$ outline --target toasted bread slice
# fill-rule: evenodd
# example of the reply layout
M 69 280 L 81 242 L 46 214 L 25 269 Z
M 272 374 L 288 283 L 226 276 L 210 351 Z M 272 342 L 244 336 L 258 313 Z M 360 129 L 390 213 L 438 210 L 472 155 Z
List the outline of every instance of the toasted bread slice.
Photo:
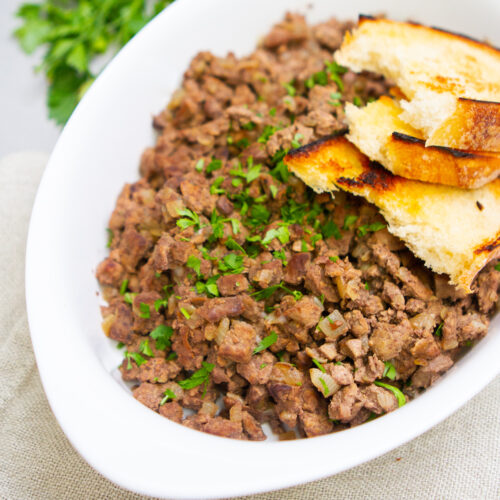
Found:
M 362 196 L 379 207 L 388 224 L 388 230 L 399 238 L 434 272 L 449 274 L 452 283 L 469 292 L 475 275 L 491 260 L 500 257 L 500 178 L 476 190 L 464 190 L 459 188 L 421 182 L 394 175 L 373 162 L 343 136 L 324 139 L 290 152 L 284 160 L 290 170 L 317 192 L 333 192 L 340 189 Z
M 457 34 L 416 24 L 361 17 L 358 28 L 351 33 L 346 33 L 342 46 L 335 54 L 335 61 L 356 71 L 367 70 L 381 74 L 395 82 L 406 98 L 400 103 L 404 111 L 400 118 L 420 131 L 426 139 L 426 145 L 435 145 L 465 150 L 488 151 L 500 152 L 500 50 L 488 45 Z
M 401 109 L 394 100 L 386 96 L 382 97 L 362 108 L 350 104 L 346 104 L 346 115 L 349 126 L 349 140 L 372 160 L 377 161 L 393 173 L 407 178 L 465 188 L 477 188 L 500 176 L 500 153 L 468 152 L 437 146 L 426 147 L 421 133 L 400 119 Z

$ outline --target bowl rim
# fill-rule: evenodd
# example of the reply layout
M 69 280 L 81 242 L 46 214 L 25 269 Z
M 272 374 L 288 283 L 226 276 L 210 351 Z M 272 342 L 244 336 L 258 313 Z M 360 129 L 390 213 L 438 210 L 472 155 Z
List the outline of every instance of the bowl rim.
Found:
M 71 348 L 76 357 L 71 361 L 61 360 L 61 366 L 54 366 L 53 346 L 47 345 L 47 332 L 53 328 L 55 338 L 63 339 L 64 323 L 73 324 L 71 303 L 56 321 L 46 303 L 47 281 L 53 272 L 54 283 L 59 283 L 57 270 L 46 270 L 51 243 L 47 241 L 47 223 L 56 211 L 52 188 L 61 174 L 70 143 L 78 122 L 103 84 L 140 41 L 144 41 L 157 30 L 175 22 L 176 11 L 192 8 L 196 0 L 178 0 L 142 30 L 111 62 L 85 96 L 62 133 L 44 172 L 34 203 L 27 241 L 25 279 L 28 318 L 32 341 L 43 386 L 51 408 L 64 432 L 74 447 L 93 468 L 115 483 L 129 490 L 156 497 L 195 498 L 218 498 L 269 491 L 318 479 L 340 472 L 372 459 L 420 435 L 450 415 L 476 394 L 499 373 L 494 354 L 500 352 L 500 337 L 498 325 L 428 391 L 398 410 L 379 419 L 342 432 L 303 440 L 280 442 L 242 442 L 204 434 L 171 422 L 141 405 L 125 392 L 116 390 L 117 386 L 95 356 L 90 345 L 82 339 L 77 339 Z M 160 434 L 155 442 L 145 445 L 142 441 L 122 443 L 129 423 L 134 423 Z M 86 368 L 91 374 L 88 379 L 61 380 L 58 371 L 61 367 Z M 187 465 L 194 454 L 202 461 L 203 466 L 197 468 L 195 482 Z M 144 463 L 144 446 L 152 457 L 165 457 L 165 462 Z M 295 457 L 310 456 L 314 466 L 300 467 Z M 114 419 L 117 409 L 127 413 L 127 423 Z M 168 478 L 163 477 L 166 465 L 170 468 Z M 473 382 L 468 375 L 472 370 L 475 376 Z M 99 401 L 107 401 L 105 406 L 98 405 Z M 331 454 L 332 447 L 339 453 Z

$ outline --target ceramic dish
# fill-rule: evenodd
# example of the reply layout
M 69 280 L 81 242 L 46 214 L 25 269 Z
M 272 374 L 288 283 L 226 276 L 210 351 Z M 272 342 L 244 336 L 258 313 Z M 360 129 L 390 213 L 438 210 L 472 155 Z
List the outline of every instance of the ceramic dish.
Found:
M 489 334 L 427 392 L 395 412 L 361 426 L 343 432 L 310 439 L 284 442 L 245 442 L 215 437 L 175 424 L 141 405 L 121 383 L 117 367 L 123 354 L 101 333 L 98 288 L 94 275 L 96 265 L 105 255 L 105 225 L 123 183 L 137 180 L 140 152 L 154 141 L 150 118 L 168 102 L 192 56 L 200 50 L 210 50 L 219 56 L 233 50 L 238 56 L 252 51 L 261 35 L 288 10 L 304 12 L 312 23 L 329 17 L 354 18 L 361 12 L 369 14 L 385 12 L 394 19 L 411 19 L 499 42 L 500 4 L 494 0 L 477 0 L 472 11 L 467 1 L 418 2 L 378 1 L 285 0 L 238 2 L 231 0 L 178 0 L 144 29 L 116 57 L 86 95 L 63 132 L 46 169 L 36 199 L 29 232 L 26 269 L 26 290 L 31 334 L 41 378 L 53 412 L 72 444 L 97 471 L 129 490 L 158 497 L 209 498 L 255 493 L 294 485 L 334 474 L 376 457 L 412 439 L 444 419 L 471 398 L 498 373 L 497 359 L 500 352 L 500 316 L 493 320 Z

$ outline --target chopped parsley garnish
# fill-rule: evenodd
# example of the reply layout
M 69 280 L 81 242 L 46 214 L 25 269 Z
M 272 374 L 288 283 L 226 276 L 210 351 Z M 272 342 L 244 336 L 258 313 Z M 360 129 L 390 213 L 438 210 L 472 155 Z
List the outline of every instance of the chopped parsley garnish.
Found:
M 176 223 L 178 227 L 179 227 L 183 230 L 187 229 L 188 227 L 193 226 L 195 230 L 201 229 L 201 224 L 198 215 L 189 209 L 186 208 L 178 210 L 178 214 L 184 218 L 178 219 Z
M 444 324 L 445 323 L 441 323 L 436 329 L 434 333 L 435 336 L 439 338 L 443 337 L 442 336 L 442 331 Z
M 273 330 L 270 334 L 262 339 L 257 346 L 253 351 L 253 354 L 256 354 L 266 349 L 272 345 L 276 342 L 278 337 L 276 332 L 274 331 Z
M 168 299 L 166 298 L 162 299 L 159 299 L 155 300 L 154 304 L 154 308 L 156 312 L 160 312 L 159 311 L 162 307 L 166 307 L 168 304 Z
M 342 96 L 341 93 L 337 92 L 334 92 L 330 93 L 330 95 L 331 100 L 327 102 L 333 106 L 341 106 L 341 104 L 340 100 Z
M 276 115 L 277 109 L 274 107 L 269 110 L 269 115 L 274 117 Z
M 386 228 L 386 224 L 380 222 L 376 222 L 368 225 L 363 225 L 358 227 L 358 232 L 360 236 L 364 236 L 369 232 L 375 232 L 383 229 Z
M 183 306 L 182 308 L 181 306 L 180 311 L 186 319 L 190 319 L 191 315 Z
M 326 398 L 330 392 L 328 387 L 326 383 L 322 377 L 319 377 L 319 380 L 323 388 L 323 393 Z
M 328 83 L 328 77 L 326 72 L 324 71 L 320 71 L 315 73 L 307 79 L 304 83 L 306 87 L 310 89 L 316 85 L 326 86 Z
M 316 358 L 312 358 L 312 362 L 318 367 L 318 369 L 324 373 L 326 373 L 326 369 L 323 366 Z
M 126 292 L 125 294 L 124 292 L 124 301 L 129 304 L 132 304 L 134 299 L 137 294 L 137 293 L 130 292 Z
M 298 133 L 296 134 L 295 134 L 293 139 L 291 142 L 291 146 L 296 149 L 300 147 L 301 147 L 301 143 L 298 141 L 301 141 L 304 137 L 302 134 Z
M 214 181 L 210 187 L 210 194 L 215 194 L 213 195 L 220 194 L 224 194 L 226 191 L 220 187 L 223 181 L 224 181 L 224 177 L 217 177 Z
M 246 252 L 242 246 L 238 243 L 231 237 L 230 237 L 226 240 L 225 244 L 228 249 L 233 250 L 237 250 L 243 253 L 244 254 L 246 254 Z
M 331 79 L 336 83 L 338 88 L 341 93 L 344 89 L 344 85 L 341 78 L 341 75 L 347 72 L 347 68 L 340 65 L 334 61 L 328 62 L 330 61 L 325 61 L 325 66 L 326 64 L 328 74 L 329 74 Z
M 187 379 L 178 382 L 182 389 L 188 390 L 196 387 L 202 384 L 208 385 L 210 375 L 215 365 L 204 361 L 202 363 L 202 368 L 195 372 Z
M 321 229 L 323 236 L 325 239 L 331 237 L 331 236 L 335 237 L 336 240 L 340 240 L 342 237 L 342 235 L 339 228 L 336 223 L 332 220 L 330 219 L 323 225 Z
M 336 262 L 340 259 L 339 258 L 338 256 L 331 256 L 330 255 L 329 260 L 335 263 Z
M 251 294 L 257 301 L 264 300 L 272 296 L 276 291 L 280 289 L 293 296 L 295 300 L 300 300 L 303 296 L 302 292 L 296 290 L 292 290 L 287 287 L 283 285 L 283 282 L 258 291 Z
M 218 265 L 219 269 L 225 273 L 230 274 L 240 274 L 243 270 L 243 256 L 232 253 L 225 255 L 222 259 L 218 261 Z
M 128 286 L 129 281 L 128 279 L 124 279 L 121 284 L 119 293 L 122 295 L 123 295 L 126 293 Z
M 161 400 L 160 405 L 161 406 L 165 404 L 170 398 L 172 400 L 177 398 L 174 392 L 170 389 L 166 389 L 164 393 L 164 398 Z
M 396 370 L 394 366 L 391 362 L 387 361 L 385 363 L 384 361 L 385 369 L 384 367 L 383 377 L 387 377 L 391 380 L 395 380 L 397 374 Z
M 374 384 L 389 390 L 394 394 L 397 400 L 398 404 L 399 407 L 403 406 L 406 402 L 406 399 L 404 395 L 399 388 L 396 387 L 379 381 L 375 381 Z
M 114 235 L 113 231 L 109 228 L 106 229 L 106 230 L 108 234 L 107 242 L 106 247 L 109 248 L 111 247 L 113 241 Z
M 250 131 L 254 130 L 256 128 L 256 124 L 254 122 L 250 121 L 250 122 L 241 125 L 241 127 L 242 129 Z
M 201 172 L 203 170 L 204 166 L 204 159 L 199 159 L 196 164 L 195 166 L 195 170 L 199 172 Z
M 263 363 L 260 365 L 260 369 L 262 369 L 266 367 L 267 365 L 267 363 Z
M 250 144 L 249 140 L 246 138 L 242 138 L 236 142 L 236 146 L 241 149 L 243 149 L 249 146 Z
M 149 319 L 150 317 L 150 307 L 148 304 L 141 302 L 139 305 L 139 317 L 143 318 L 144 319 Z
M 156 348 L 159 350 L 164 350 L 171 346 L 171 338 L 173 334 L 173 328 L 169 326 L 165 325 L 160 325 L 150 332 L 150 337 L 156 341 Z
M 148 339 L 146 339 L 142 341 L 139 348 L 140 352 L 141 352 L 147 356 L 151 357 L 154 356 L 153 352 L 150 347 Z
M 139 354 L 140 353 L 133 352 L 131 353 L 127 351 L 126 350 L 124 354 L 127 361 L 127 370 L 131 370 L 132 366 L 131 359 L 133 359 L 137 365 L 137 366 L 141 366 L 142 364 L 146 363 L 146 359 Z
M 286 255 L 284 249 L 282 249 L 280 250 L 274 251 L 273 254 L 274 257 L 281 260 L 282 261 L 284 266 L 288 265 L 287 264 Z
M 365 290 L 370 290 L 370 286 L 368 282 L 365 282 L 364 285 Z
M 349 230 L 357 220 L 358 218 L 358 216 L 349 214 L 345 216 L 343 227 L 344 230 Z
M 192 256 L 189 256 L 186 264 L 189 268 L 193 269 L 198 277 L 201 276 L 201 263 L 200 259 L 195 256 L 191 255 Z
M 196 282 L 195 286 L 197 293 L 201 295 L 201 294 L 205 293 L 210 297 L 214 297 L 219 296 L 219 291 L 216 282 L 220 276 L 216 275 L 211 277 L 205 282 L 200 281 Z
M 166 360 L 174 360 L 178 358 L 178 356 L 176 352 L 171 352 L 171 354 L 170 352 L 166 358 Z
M 262 238 L 262 243 L 264 246 L 270 243 L 273 239 L 277 238 L 283 245 L 289 242 L 290 238 L 288 227 L 286 224 L 281 224 L 278 228 L 274 228 L 267 231 L 263 239 Z
M 206 170 L 207 173 L 211 173 L 216 170 L 218 170 L 222 168 L 222 161 L 218 159 L 212 159 L 212 161 L 207 165 Z
M 118 344 L 116 346 L 117 349 L 121 349 L 126 345 L 122 342 L 118 342 Z
M 288 94 L 288 95 L 292 97 L 296 95 L 296 89 L 295 89 L 293 81 L 287 83 L 283 83 L 283 86 L 286 90 Z
M 273 198 L 275 198 L 278 191 L 278 188 L 274 185 L 272 184 L 269 186 L 272 197 Z
M 499 263 L 495 265 L 494 268 L 496 271 L 500 271 L 500 263 Z

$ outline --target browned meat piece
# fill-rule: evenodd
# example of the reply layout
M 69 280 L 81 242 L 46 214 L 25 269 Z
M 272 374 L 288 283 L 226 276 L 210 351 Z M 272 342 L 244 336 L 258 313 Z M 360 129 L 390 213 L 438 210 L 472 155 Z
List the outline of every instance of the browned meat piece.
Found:
M 454 286 L 449 283 L 449 276 L 438 274 L 433 275 L 434 280 L 435 292 L 436 297 L 443 299 L 451 299 L 452 301 L 456 301 L 464 298 L 467 294 L 462 290 Z
M 481 338 L 488 332 L 489 321 L 487 317 L 476 313 L 469 313 L 458 318 L 458 335 L 459 341 L 463 341 L 476 340 Z
M 238 363 L 236 367 L 238 373 L 246 379 L 251 385 L 257 384 L 262 385 L 266 384 L 269 380 L 275 360 L 274 356 L 269 351 L 265 351 L 260 354 L 254 355 L 248 363 Z
M 253 350 L 256 344 L 256 331 L 251 325 L 245 322 L 233 320 L 231 326 L 219 348 L 219 355 L 233 361 L 240 363 L 248 363 L 251 359 Z
M 400 279 L 403 284 L 403 289 L 406 294 L 418 299 L 425 300 L 429 300 L 433 295 L 432 291 L 428 288 L 413 274 L 405 267 L 400 267 L 396 274 L 397 278 Z
M 365 399 L 364 407 L 378 415 L 392 411 L 398 408 L 398 403 L 396 398 L 392 392 L 381 387 L 372 384 L 362 389 L 362 393 Z
M 99 265 L 97 269 L 96 276 L 101 285 L 105 285 L 112 286 L 119 288 L 124 277 L 124 270 L 122 265 L 109 257 L 102 261 Z
M 422 300 L 418 299 L 411 298 L 407 301 L 405 311 L 412 315 L 418 314 L 424 311 L 426 306 L 426 302 Z
M 180 423 L 182 422 L 183 414 L 183 408 L 179 403 L 175 401 L 170 401 L 172 402 L 167 402 L 162 405 L 160 405 L 159 410 L 159 414 L 175 422 Z
M 424 388 L 430 386 L 439 376 L 443 372 L 449 369 L 453 364 L 453 360 L 449 356 L 442 354 L 428 362 L 427 366 L 421 366 L 413 375 L 411 381 L 414 388 Z
M 244 308 L 243 305 L 243 300 L 239 297 L 229 297 L 225 298 L 216 298 L 207 300 L 197 311 L 199 315 L 209 322 L 217 322 L 226 317 L 236 317 L 243 313 Z
M 195 253 L 195 248 L 193 244 L 189 242 L 179 241 L 173 241 L 171 247 L 171 257 L 174 263 L 178 265 L 181 265 L 186 263 L 189 257 Z
M 329 420 L 325 414 L 318 414 L 305 411 L 300 415 L 300 420 L 303 429 L 307 437 L 313 437 L 326 434 L 333 430 L 333 423 Z
M 368 323 L 359 310 L 348 311 L 344 316 L 344 318 L 347 322 L 353 335 L 357 337 L 361 337 L 366 335 L 370 333 L 370 327 Z
M 264 47 L 272 49 L 291 42 L 300 42 L 306 38 L 308 30 L 304 17 L 297 14 L 288 13 L 284 21 L 274 26 L 270 33 L 266 35 L 263 41 Z
M 367 357 L 366 361 L 360 359 L 356 360 L 355 365 L 356 370 L 354 374 L 354 380 L 355 382 L 364 384 L 371 383 L 380 378 L 382 378 L 384 372 L 385 366 L 383 362 L 379 360 L 377 356 L 373 355 Z
M 300 387 L 292 386 L 287 384 L 270 382 L 268 385 L 268 389 L 270 394 L 276 403 L 275 410 L 277 416 L 281 422 L 290 427 L 295 427 L 297 423 L 297 418 L 301 411 L 301 404 L 302 400 Z
M 330 402 L 328 409 L 328 415 L 333 420 L 338 420 L 346 424 L 354 418 L 364 405 L 365 399 L 363 395 L 359 390 L 356 384 L 352 384 L 343 388 L 334 394 Z
M 500 285 L 500 271 L 496 270 L 495 267 L 490 267 L 487 271 L 480 274 L 477 280 L 478 296 L 478 300 L 480 311 L 484 313 L 487 313 L 493 309 L 499 298 L 498 292 Z
M 137 379 L 142 382 L 149 382 L 164 383 L 175 378 L 181 372 L 181 367 L 174 361 L 167 361 L 163 358 L 151 358 L 146 363 L 141 365 L 138 369 Z
M 337 384 L 342 385 L 349 385 L 353 383 L 353 378 L 352 371 L 348 369 L 345 365 L 329 364 L 325 366 L 327 373 L 330 374 L 333 379 Z
M 134 397 L 140 402 L 149 408 L 157 412 L 163 396 L 163 392 L 161 386 L 154 384 L 144 382 L 132 391 Z
M 344 32 L 344 28 L 343 24 L 335 19 L 332 19 L 328 21 L 317 25 L 313 28 L 313 33 L 315 37 L 320 43 L 326 47 L 331 50 L 335 50 L 340 47 L 340 45 L 343 39 Z
M 411 327 L 408 322 L 396 325 L 381 322 L 376 325 L 370 338 L 369 344 L 376 355 L 383 361 L 396 357 L 409 340 L 411 335 Z
M 208 183 L 204 177 L 198 175 L 194 176 L 194 175 L 187 179 L 183 180 L 180 185 L 180 189 L 187 207 L 197 213 L 204 213 L 209 216 L 215 206 L 215 197 L 210 194 Z
M 287 265 L 285 269 L 284 280 L 288 283 L 296 285 L 303 281 L 306 271 L 307 266 L 310 261 L 311 257 L 310 253 L 297 253 L 292 256 Z
M 340 342 L 340 352 L 354 360 L 361 357 L 365 355 L 367 351 L 367 348 L 360 339 L 351 338 L 346 340 L 345 339 Z
M 133 273 L 138 263 L 144 256 L 149 247 L 149 243 L 147 239 L 133 228 L 129 227 L 122 233 L 120 240 L 119 248 L 120 261 L 127 271 Z
M 114 314 L 115 318 L 109 330 L 109 337 L 114 340 L 125 343 L 129 343 L 132 339 L 134 335 L 133 331 L 134 317 L 131 308 L 124 303 L 120 303 L 116 308 Z
M 436 341 L 433 336 L 430 332 L 424 332 L 423 337 L 417 340 L 414 345 L 410 350 L 411 354 L 416 358 L 423 359 L 429 359 L 434 358 L 439 355 L 441 351 Z
M 262 429 L 261 425 L 249 412 L 243 411 L 241 415 L 242 419 L 243 428 L 244 430 L 252 440 L 257 440 L 259 441 L 267 439 Z
M 241 422 L 236 422 L 220 417 L 212 417 L 202 414 L 198 414 L 187 417 L 183 420 L 182 424 L 193 429 L 202 431 L 211 434 L 224 437 L 238 439 L 242 439 L 242 426 Z
M 154 269 L 157 271 L 164 271 L 169 269 L 169 254 L 171 250 L 172 246 L 174 242 L 173 238 L 167 234 L 163 234 L 155 246 L 152 257 Z
M 218 198 L 216 202 L 216 206 L 219 212 L 223 215 L 228 216 L 232 213 L 234 209 L 234 205 L 233 204 L 227 197 L 228 196 L 223 195 Z
M 405 301 L 404 296 L 399 288 L 393 283 L 389 281 L 385 281 L 383 287 L 382 298 L 396 310 L 405 310 Z
M 240 274 L 232 274 L 228 275 L 222 276 L 217 280 L 217 286 L 219 291 L 221 295 L 226 296 L 236 295 L 248 289 L 248 281 L 244 275 Z
M 307 267 L 305 279 L 305 286 L 310 290 L 318 297 L 323 296 L 327 302 L 339 302 L 339 296 L 335 287 L 330 279 L 326 277 L 323 269 L 318 265 L 312 264 Z
M 457 327 L 459 311 L 457 311 L 457 308 L 451 308 L 447 310 L 446 315 L 444 319 L 442 330 L 442 337 L 441 346 L 443 350 L 451 350 L 457 348 L 459 344 L 458 339 L 458 332 Z
M 285 316 L 301 324 L 307 329 L 317 325 L 320 319 L 323 308 L 315 301 L 313 297 L 305 296 L 297 301 L 287 301 L 289 307 L 288 307 L 283 311 Z
M 388 271 L 389 275 L 395 276 L 397 273 L 400 266 L 400 261 L 398 257 L 388 249 L 385 245 L 378 243 L 372 245 L 372 251 L 376 261 L 380 267 Z
M 283 275 L 282 265 L 281 261 L 277 260 L 273 260 L 270 262 L 268 262 L 260 266 L 253 267 L 249 269 L 249 280 L 258 284 L 260 288 L 267 288 L 276 285 L 281 282 Z

